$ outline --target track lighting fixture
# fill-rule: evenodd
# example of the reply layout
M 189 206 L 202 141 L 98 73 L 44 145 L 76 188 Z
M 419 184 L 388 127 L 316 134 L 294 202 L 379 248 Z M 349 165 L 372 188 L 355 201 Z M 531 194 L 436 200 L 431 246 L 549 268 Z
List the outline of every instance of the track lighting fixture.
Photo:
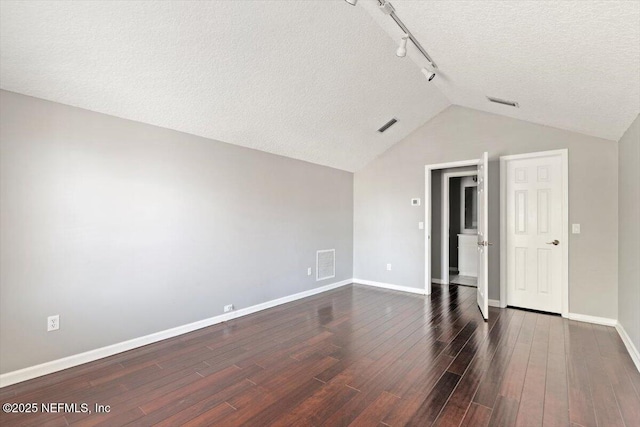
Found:
M 432 81 L 435 78 L 436 74 L 435 69 L 429 65 L 427 66 L 422 68 L 421 71 L 425 76 L 426 78 L 427 76 L 428 81 Z
M 406 48 L 407 40 L 411 40 L 413 44 L 422 55 L 426 58 L 429 63 L 430 70 L 421 69 L 430 82 L 436 75 L 435 70 L 438 68 L 436 64 L 423 47 L 402 21 L 397 15 L 395 9 L 389 1 L 390 0 L 377 0 L 379 8 L 384 14 L 390 16 L 405 34 L 402 39 L 399 47 L 396 52 L 397 57 L 404 57 L 406 54 Z M 350 5 L 355 6 L 358 0 L 344 0 Z
M 400 44 L 395 54 L 399 57 L 405 57 L 407 52 L 406 45 L 407 47 L 407 43 L 409 36 L 410 35 L 406 34 L 401 38 Z

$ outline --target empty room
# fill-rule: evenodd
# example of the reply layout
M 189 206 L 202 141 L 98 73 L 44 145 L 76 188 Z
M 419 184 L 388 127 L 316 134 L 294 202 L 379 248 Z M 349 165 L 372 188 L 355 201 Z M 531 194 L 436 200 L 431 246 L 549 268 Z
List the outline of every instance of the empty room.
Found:
M 178 1 L 0 0 L 0 426 L 499 426 L 636 427 L 640 421 L 640 0 L 495 1 L 319 0 Z

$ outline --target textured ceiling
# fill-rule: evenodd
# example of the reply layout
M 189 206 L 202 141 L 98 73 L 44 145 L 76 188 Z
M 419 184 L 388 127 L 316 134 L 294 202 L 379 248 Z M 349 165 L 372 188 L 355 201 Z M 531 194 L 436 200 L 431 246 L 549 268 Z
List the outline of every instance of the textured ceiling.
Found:
M 342 0 L 328 1 L 237 1 L 207 2 L 131 1 L 125 2 L 1 1 L 0 6 L 0 85 L 3 89 L 231 143 L 351 171 L 358 169 L 451 104 L 434 86 L 426 83 L 416 64 L 394 57 L 395 43 L 363 9 L 351 7 Z M 394 116 L 399 122 L 382 135 L 376 130 Z
M 340 0 L 321 1 L 118 2 L 0 1 L 0 85 L 3 89 L 354 172 L 452 103 L 617 141 L 640 110 L 640 1 L 529 1 L 393 1 L 395 9 L 439 65 L 442 74 L 429 84 L 419 71 L 423 60 L 409 43 L 409 58 L 399 59 L 394 55 L 401 32 L 391 19 L 377 10 L 376 0 L 361 0 L 355 8 Z M 519 110 L 487 103 L 485 95 L 519 101 Z M 399 122 L 382 135 L 375 130 L 394 116 Z
M 611 1 L 514 1 L 412 1 L 392 0 L 396 12 L 433 58 L 443 74 L 432 81 L 452 103 L 533 122 L 617 141 L 640 112 L 640 0 Z M 393 39 L 399 40 L 402 32 L 389 17 L 377 10 L 377 0 L 361 0 L 357 5 L 369 13 Z M 489 103 L 486 96 L 518 101 L 520 109 Z M 409 57 L 420 65 L 427 61 L 415 49 L 409 49 Z

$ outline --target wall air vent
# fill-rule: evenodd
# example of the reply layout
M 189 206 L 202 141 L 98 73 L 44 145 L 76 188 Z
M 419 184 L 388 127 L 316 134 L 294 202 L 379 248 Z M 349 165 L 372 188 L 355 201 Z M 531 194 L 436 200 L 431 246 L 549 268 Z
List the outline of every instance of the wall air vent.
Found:
M 487 99 L 491 102 L 500 104 L 513 107 L 519 108 L 519 104 L 517 102 L 505 100 L 499 98 L 491 97 L 488 96 Z
M 317 251 L 316 264 L 316 279 L 317 281 L 336 277 L 335 276 L 335 249 L 330 249 L 328 250 L 321 250 Z
M 384 132 L 398 121 L 396 118 L 393 118 L 385 124 L 380 128 L 379 127 L 378 132 L 382 133 Z

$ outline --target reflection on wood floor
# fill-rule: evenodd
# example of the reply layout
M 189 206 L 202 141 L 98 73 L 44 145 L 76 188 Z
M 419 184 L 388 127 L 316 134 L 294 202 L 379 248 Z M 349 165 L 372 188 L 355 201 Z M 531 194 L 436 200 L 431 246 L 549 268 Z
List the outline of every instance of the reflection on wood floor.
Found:
M 477 287 L 477 277 L 468 276 L 456 275 L 452 275 L 450 279 L 450 283 L 460 285 Z
M 640 376 L 614 328 L 565 320 L 560 317 L 510 309 L 490 308 L 490 320 L 484 323 L 476 305 L 476 289 L 463 287 L 434 285 L 433 295 L 422 296 L 351 285 L 44 377 L 2 389 L 0 395 L 1 402 L 83 402 L 110 405 L 110 413 L 0 414 L 0 425 L 68 425 L 260 426 L 343 425 L 364 426 L 443 425 L 450 426 L 523 425 L 640 426 Z

